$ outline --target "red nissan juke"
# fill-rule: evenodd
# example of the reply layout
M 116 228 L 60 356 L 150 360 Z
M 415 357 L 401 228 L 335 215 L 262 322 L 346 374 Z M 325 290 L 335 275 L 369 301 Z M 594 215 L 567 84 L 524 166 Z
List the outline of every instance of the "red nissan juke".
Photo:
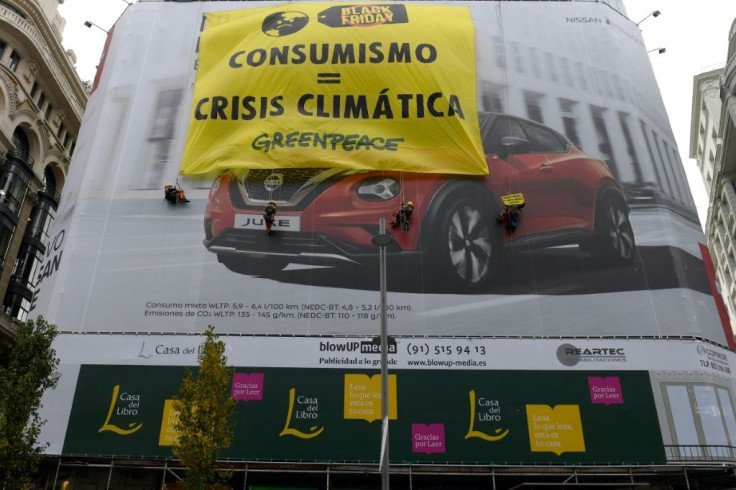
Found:
M 495 276 L 503 250 L 519 245 L 541 247 L 577 244 L 601 264 L 616 265 L 631 263 L 637 248 L 622 187 L 604 161 L 587 157 L 564 136 L 541 124 L 504 114 L 481 113 L 480 126 L 489 174 L 483 177 L 316 168 L 305 169 L 251 170 L 239 176 L 229 172 L 218 177 L 210 191 L 204 221 L 205 245 L 228 269 L 247 274 L 265 266 L 274 271 L 291 262 L 328 265 L 359 263 L 362 256 L 376 257 L 376 246 L 372 244 L 381 217 L 388 221 L 404 200 L 415 203 L 409 230 L 388 229 L 395 241 L 388 247 L 388 254 L 421 254 L 421 262 L 436 278 L 461 289 L 475 289 L 488 283 Z M 503 209 L 502 196 L 521 193 L 526 203 L 513 233 L 499 224 L 496 217 Z M 277 201 L 278 211 L 272 234 L 266 234 L 262 213 L 269 200 Z

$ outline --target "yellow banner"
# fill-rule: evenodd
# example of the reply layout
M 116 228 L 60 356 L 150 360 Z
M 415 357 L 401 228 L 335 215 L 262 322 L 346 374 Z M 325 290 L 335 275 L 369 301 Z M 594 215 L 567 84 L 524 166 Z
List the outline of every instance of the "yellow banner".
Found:
M 201 174 L 233 169 L 256 168 L 331 167 L 464 174 L 488 174 L 478 126 L 473 26 L 468 7 L 389 3 L 290 3 L 285 5 L 209 13 L 200 39 L 198 67 L 185 149 L 180 170 L 184 174 Z

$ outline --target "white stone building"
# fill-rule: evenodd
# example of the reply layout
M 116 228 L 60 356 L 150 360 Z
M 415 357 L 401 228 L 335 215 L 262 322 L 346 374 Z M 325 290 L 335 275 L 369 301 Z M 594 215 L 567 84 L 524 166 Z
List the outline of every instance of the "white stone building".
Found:
M 55 213 L 80 128 L 87 97 L 86 89 L 76 72 L 74 53 L 65 51 L 61 43 L 65 20 L 58 14 L 58 6 L 64 0 L 2 0 L 0 4 L 0 189 L 0 294 L 3 298 L 3 307 L 0 316 L 0 339 L 6 341 L 12 337 L 14 321 L 25 319 L 32 300 L 35 279 L 48 245 L 48 230 Z
M 690 157 L 696 159 L 709 195 L 709 205 L 705 228 L 706 237 L 716 273 L 717 284 L 729 315 L 732 326 L 736 325 L 736 21 L 730 30 L 728 56 L 725 68 L 707 72 L 694 77 L 694 83 L 690 146 Z

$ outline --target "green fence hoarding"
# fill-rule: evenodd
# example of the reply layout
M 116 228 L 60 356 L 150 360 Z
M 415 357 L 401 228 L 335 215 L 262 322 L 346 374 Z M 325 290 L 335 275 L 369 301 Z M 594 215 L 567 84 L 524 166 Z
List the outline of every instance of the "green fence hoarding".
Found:
M 391 370 L 389 384 L 390 452 L 393 463 L 527 463 L 664 463 L 665 455 L 648 373 L 644 371 L 435 371 Z M 380 377 L 377 371 L 361 370 L 267 368 L 238 367 L 234 376 L 233 396 L 238 399 L 236 435 L 233 445 L 221 453 L 225 459 L 338 462 L 345 461 L 378 462 L 380 437 Z M 63 454 L 126 455 L 169 457 L 175 440 L 176 411 L 174 403 L 185 367 L 164 367 L 82 365 L 63 447 Z

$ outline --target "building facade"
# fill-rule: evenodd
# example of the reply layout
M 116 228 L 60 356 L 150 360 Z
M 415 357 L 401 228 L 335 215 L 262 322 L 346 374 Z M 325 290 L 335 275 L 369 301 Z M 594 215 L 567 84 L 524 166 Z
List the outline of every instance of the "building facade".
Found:
M 65 22 L 58 12 L 59 0 L 10 0 L 0 2 L 0 152 L 2 163 L 0 174 L 0 292 L 4 300 L 0 318 L 0 332 L 4 343 L 13 337 L 14 321 L 26 319 L 31 302 L 35 281 L 48 244 L 48 229 L 53 220 L 79 131 L 87 98 L 86 90 L 74 69 L 75 53 L 65 51 L 61 43 Z
M 403 490 L 566 487 L 593 488 L 732 488 L 736 449 L 736 355 L 730 334 L 718 316 L 703 256 L 703 237 L 639 26 L 624 15 L 622 2 L 406 2 L 381 5 L 396 21 L 377 25 L 366 5 L 350 5 L 348 11 L 368 14 L 344 24 L 341 4 L 274 4 L 140 1 L 126 10 L 110 32 L 74 158 L 35 287 L 30 316 L 42 314 L 58 326 L 59 384 L 44 395 L 42 440 L 48 442 L 38 488 L 177 488 L 185 470 L 172 451 L 178 431 L 176 401 L 184 370 L 196 364 L 202 329 L 213 323 L 227 345 L 228 364 L 234 367 L 231 396 L 238 404 L 234 442 L 219 455 L 222 466 L 232 471 L 231 488 L 380 488 L 378 460 L 382 443 L 378 366 L 385 340 L 376 337 L 378 316 L 375 232 L 406 197 L 416 204 L 408 231 L 388 230 L 395 244 L 388 247 L 388 405 L 391 487 Z M 408 137 L 401 150 L 411 149 L 416 126 L 425 134 L 445 135 L 442 117 L 438 90 L 460 95 L 469 67 L 477 84 L 457 104 L 483 114 L 481 147 L 488 176 L 424 174 L 415 171 L 338 168 L 323 158 L 327 135 L 336 142 L 337 131 Z M 238 147 L 238 161 L 264 161 L 254 142 L 272 134 L 273 154 L 288 150 L 299 128 L 299 153 L 311 167 L 225 169 L 223 175 L 182 176 L 192 125 L 215 118 L 224 123 L 207 149 Z M 506 198 L 524 194 L 525 204 L 516 231 L 504 229 L 497 218 Z M 409 57 L 434 53 L 466 64 L 437 63 L 426 87 Z M 160 191 L 168 181 L 186 187 L 187 203 L 167 204 Z M 280 220 L 272 235 L 262 228 L 263 205 L 277 200 Z M 235 48 L 210 29 L 233 14 Z M 387 132 L 390 101 L 403 122 Z M 199 77 L 223 67 L 210 91 Z M 439 139 L 424 149 L 433 157 L 443 146 Z M 385 137 L 365 137 L 366 153 Z M 331 147 L 339 155 L 359 145 L 350 143 Z M 231 145 L 222 145 L 235 126 L 239 132 Z M 411 163 L 403 152 L 390 160 Z M 342 82 L 319 84 L 337 74 Z
M 705 232 L 714 266 L 720 293 L 730 317 L 731 325 L 736 324 L 736 135 L 734 129 L 736 122 L 736 22 L 730 30 L 728 57 L 725 68 L 711 71 L 696 76 L 694 80 L 693 103 L 690 145 L 690 157 L 696 159 L 709 195 L 709 204 Z

